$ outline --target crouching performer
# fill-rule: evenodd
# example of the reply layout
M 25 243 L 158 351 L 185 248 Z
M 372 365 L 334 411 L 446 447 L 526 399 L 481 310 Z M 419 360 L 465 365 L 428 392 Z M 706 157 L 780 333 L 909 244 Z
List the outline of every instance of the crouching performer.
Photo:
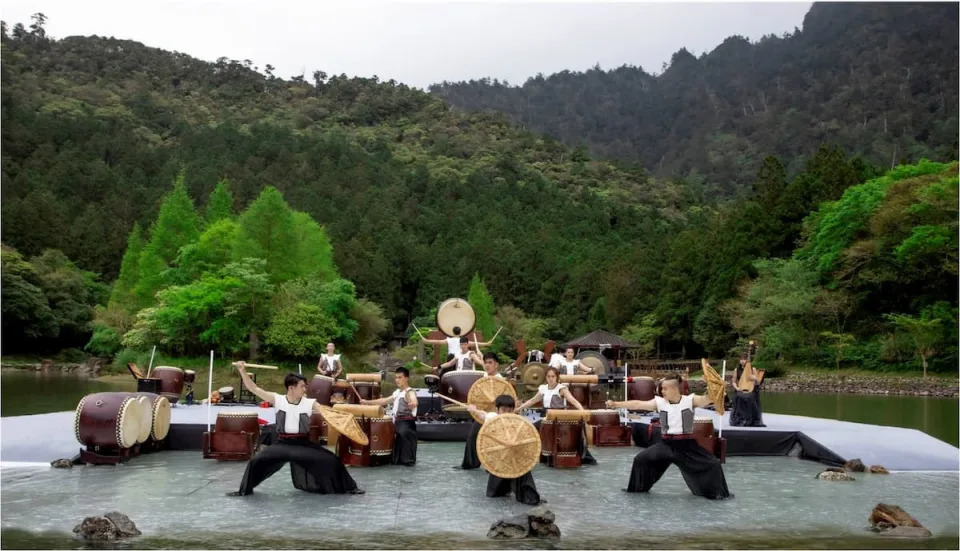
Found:
M 311 413 L 321 413 L 320 407 L 314 399 L 306 398 L 307 384 L 304 376 L 290 373 L 286 376 L 284 382 L 286 394 L 268 392 L 255 385 L 246 372 L 244 362 L 237 362 L 236 366 L 245 388 L 276 408 L 276 424 L 279 437 L 276 442 L 257 453 L 248 463 L 238 491 L 226 494 L 230 496 L 244 496 L 252 494 L 254 488 L 289 463 L 293 485 L 303 491 L 325 494 L 363 494 L 339 458 L 321 445 L 308 441 Z
M 724 499 L 733 497 L 728 490 L 720 460 L 699 445 L 693 434 L 694 416 L 694 407 L 705 407 L 714 401 L 707 395 L 681 395 L 681 376 L 675 375 L 664 379 L 662 386 L 662 397 L 657 396 L 653 400 L 607 401 L 607 407 L 660 412 L 662 440 L 640 452 L 634 459 L 628 486 L 626 492 L 648 492 L 672 463 L 679 468 L 688 487 L 693 494 L 710 499 Z
M 531 470 L 516 478 L 502 478 L 490 473 L 488 477 L 486 492 L 486 497 L 500 497 L 507 496 L 512 492 L 518 502 L 528 505 L 537 505 L 546 501 L 540 499 Z M 468 411 L 477 415 L 481 420 L 481 424 L 491 421 L 499 415 L 513 413 L 516 405 L 514 398 L 508 395 L 500 395 L 495 400 L 496 412 L 485 412 L 472 405 L 468 405 Z

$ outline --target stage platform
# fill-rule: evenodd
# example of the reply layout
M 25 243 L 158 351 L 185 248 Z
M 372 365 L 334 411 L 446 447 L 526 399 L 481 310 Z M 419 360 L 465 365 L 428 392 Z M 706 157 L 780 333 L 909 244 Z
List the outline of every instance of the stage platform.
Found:
M 918 430 L 856 423 L 792 415 L 764 414 L 765 428 L 724 428 L 723 435 L 727 440 L 727 456 L 794 456 L 833 465 L 841 464 L 849 459 L 859 458 L 867 465 L 880 464 L 892 471 L 960 471 L 960 450 Z M 74 411 L 0 418 L 0 463 L 47 463 L 56 459 L 76 457 L 81 447 L 74 435 Z M 200 450 L 203 432 L 207 430 L 208 406 L 178 404 L 171 409 L 171 427 L 167 445 L 170 450 Z M 444 422 L 421 420 L 417 423 L 420 439 L 424 441 L 465 441 L 472 422 Z M 219 411 L 254 411 L 271 426 L 275 420 L 275 409 L 249 406 L 218 406 L 210 408 L 210 422 L 214 423 Z M 631 420 L 635 445 L 644 446 L 649 442 L 649 425 L 652 415 L 644 415 Z M 698 409 L 696 415 L 712 417 L 715 429 L 721 425 L 716 413 L 710 410 Z M 723 426 L 729 427 L 729 414 L 724 414 Z

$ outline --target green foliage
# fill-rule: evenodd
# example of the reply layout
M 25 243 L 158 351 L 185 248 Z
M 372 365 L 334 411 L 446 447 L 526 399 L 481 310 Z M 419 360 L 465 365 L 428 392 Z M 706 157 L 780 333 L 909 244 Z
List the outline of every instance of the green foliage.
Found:
M 4 340 L 6 344 L 5 354 L 17 346 L 9 346 L 21 339 L 29 339 L 33 340 L 59 336 L 59 331 L 54 314 L 43 291 L 39 275 L 32 264 L 28 262 L 16 251 L 4 246 L 0 255 L 2 259 L 2 267 L 0 271 L 2 298 L 2 320 Z
M 494 313 L 495 309 L 494 302 L 483 281 L 478 273 L 475 273 L 471 281 L 467 298 L 467 302 L 473 307 L 476 317 L 476 329 L 483 334 L 485 339 L 492 338 L 497 328 L 494 319 Z
M 335 320 L 328 315 L 321 306 L 304 302 L 298 302 L 292 306 L 278 311 L 272 319 L 269 327 L 264 334 L 266 344 L 270 345 L 279 353 L 300 357 L 315 356 L 322 353 L 327 342 L 333 341 L 338 332 Z
M 212 224 L 220 220 L 232 218 L 234 216 L 233 207 L 233 196 L 229 189 L 229 181 L 225 178 L 219 181 L 211 194 L 210 194 L 205 212 L 204 219 L 207 225 Z
M 365 299 L 358 299 L 349 314 L 350 318 L 356 322 L 357 327 L 348 345 L 344 347 L 345 353 L 352 357 L 360 357 L 381 344 L 390 326 L 389 321 L 384 317 L 382 308 L 377 304 Z
M 136 308 L 137 300 L 134 292 L 139 276 L 139 261 L 144 248 L 144 243 L 139 223 L 135 222 L 127 240 L 127 247 L 121 262 L 120 272 L 113 286 L 109 302 L 111 306 L 133 313 Z
M 628 326 L 622 331 L 621 336 L 628 341 L 641 345 L 637 352 L 646 357 L 650 357 L 656 352 L 658 341 L 665 333 L 665 329 L 657 325 L 657 321 L 655 316 L 651 314 L 647 314 L 642 318 L 640 323 Z
M 516 341 L 523 339 L 527 350 L 542 349 L 548 339 L 548 335 L 555 332 L 556 321 L 552 319 L 531 317 L 521 309 L 510 305 L 505 305 L 498 308 L 495 316 L 496 322 L 504 328 L 497 340 L 503 339 L 500 349 L 509 355 L 516 347 Z

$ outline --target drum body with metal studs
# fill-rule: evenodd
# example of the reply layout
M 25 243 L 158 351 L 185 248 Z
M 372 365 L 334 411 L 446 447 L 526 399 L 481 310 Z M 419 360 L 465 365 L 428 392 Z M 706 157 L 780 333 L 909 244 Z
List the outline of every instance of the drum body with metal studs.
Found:
M 167 436 L 170 424 L 171 410 L 169 402 L 165 397 L 151 393 L 141 392 L 137 393 L 121 393 L 136 398 L 140 401 L 143 412 L 141 431 L 138 437 L 138 443 L 142 443 L 151 438 L 156 441 L 162 440 Z
M 388 416 L 381 417 L 358 417 L 357 421 L 369 438 L 369 444 L 361 446 L 347 438 L 339 438 L 337 445 L 337 453 L 344 465 L 359 466 L 374 466 L 385 465 L 391 463 L 395 437 L 395 432 L 392 418 Z
M 716 454 L 716 440 L 714 434 L 713 420 L 709 417 L 704 417 L 696 416 L 694 420 L 693 432 L 697 443 L 707 451 L 712 454 Z
M 125 449 L 134 446 L 142 432 L 141 425 L 145 417 L 142 409 L 144 401 L 124 393 L 105 392 L 87 395 L 79 401 L 75 414 L 75 435 L 78 441 L 92 451 Z
M 621 425 L 620 415 L 618 411 L 614 410 L 591 410 L 590 422 L 587 428 L 587 433 L 591 444 L 601 447 L 619 447 L 631 445 L 631 427 Z
M 158 392 L 160 395 L 166 397 L 171 404 L 177 403 L 184 388 L 184 371 L 178 367 L 166 366 L 159 366 L 154 368 L 151 373 L 152 377 L 160 380 Z
M 467 335 L 474 329 L 476 320 L 475 312 L 470 304 L 465 300 L 458 298 L 452 298 L 445 301 L 439 306 L 436 317 L 436 321 L 438 329 L 449 337 L 458 337 Z
M 463 403 L 467 403 L 470 389 L 473 384 L 485 376 L 485 373 L 481 371 L 448 371 L 441 376 L 440 383 L 439 394 L 443 395 Z M 444 401 L 443 410 L 448 416 L 458 418 L 469 418 L 469 414 L 464 407 L 448 402 Z
M 583 436 L 584 424 L 582 420 L 556 420 L 554 431 L 554 451 L 551 466 L 559 468 L 576 468 L 581 466 L 581 457 L 578 448 L 578 444 Z
M 219 432 L 242 432 L 255 433 L 259 434 L 260 430 L 257 412 L 226 411 L 218 413 L 215 425 L 215 430 Z

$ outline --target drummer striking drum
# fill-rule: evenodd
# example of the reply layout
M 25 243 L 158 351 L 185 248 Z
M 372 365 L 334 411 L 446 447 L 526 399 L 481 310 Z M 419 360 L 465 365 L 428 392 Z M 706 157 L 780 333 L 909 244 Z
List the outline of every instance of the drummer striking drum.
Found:
M 548 367 L 545 373 L 546 384 L 540 385 L 536 394 L 516 409 L 522 410 L 541 401 L 544 409 L 565 409 L 568 402 L 577 410 L 584 410 L 583 406 L 573 396 L 565 385 L 559 383 L 559 372 L 557 368 Z M 591 465 L 596 464 L 596 460 L 589 451 L 587 447 L 586 436 L 582 434 L 578 440 L 577 449 L 581 456 L 581 463 Z
M 681 395 L 681 379 L 678 374 L 665 379 L 661 387 L 662 397 L 656 396 L 653 400 L 606 401 L 607 407 L 660 412 L 662 440 L 640 452 L 634 459 L 628 486 L 626 492 L 648 492 L 671 464 L 676 464 L 692 494 L 711 499 L 723 499 L 733 497 L 728 490 L 720 460 L 699 445 L 693 434 L 694 418 L 694 407 L 704 407 L 714 402 L 710 395 Z
M 244 361 L 236 364 L 245 388 L 260 398 L 276 407 L 276 422 L 279 438 L 277 442 L 256 454 L 248 463 L 238 491 L 226 494 L 230 496 L 243 496 L 252 494 L 254 488 L 281 469 L 285 464 L 290 463 L 293 483 L 298 489 L 315 493 L 343 493 L 360 494 L 364 493 L 352 478 L 339 458 L 321 445 L 308 441 L 311 413 L 321 413 L 320 407 L 315 400 L 306 397 L 307 384 L 303 375 L 288 374 L 284 381 L 286 394 L 268 392 L 255 385 L 245 371 Z
M 326 354 L 322 355 L 318 362 L 317 369 L 321 374 L 332 378 L 336 380 L 343 371 L 340 353 L 335 355 L 335 346 L 333 342 L 326 344 Z
M 502 478 L 489 473 L 486 493 L 487 497 L 500 497 L 507 496 L 512 492 L 518 502 L 528 505 L 536 505 L 547 502 L 540 499 L 531 470 L 517 478 Z M 515 401 L 511 396 L 501 395 L 496 398 L 495 404 L 497 412 L 484 412 L 472 405 L 468 405 L 468 411 L 480 417 L 483 423 L 491 421 L 500 414 L 509 414 L 514 412 Z
M 459 347 L 459 352 L 454 355 L 451 359 L 443 363 L 439 367 L 439 373 L 441 376 L 448 370 L 452 368 L 458 371 L 465 370 L 475 370 L 474 366 L 483 364 L 483 361 L 477 353 L 469 350 L 469 340 L 465 337 L 461 337 Z
M 393 404 L 392 412 L 395 430 L 395 440 L 393 452 L 392 463 L 413 467 L 416 462 L 417 448 L 417 433 L 415 420 L 417 412 L 418 401 L 414 389 L 409 386 L 409 371 L 403 367 L 398 367 L 395 372 L 395 380 L 397 388 L 391 396 L 373 400 L 359 400 L 362 405 L 382 405 Z

